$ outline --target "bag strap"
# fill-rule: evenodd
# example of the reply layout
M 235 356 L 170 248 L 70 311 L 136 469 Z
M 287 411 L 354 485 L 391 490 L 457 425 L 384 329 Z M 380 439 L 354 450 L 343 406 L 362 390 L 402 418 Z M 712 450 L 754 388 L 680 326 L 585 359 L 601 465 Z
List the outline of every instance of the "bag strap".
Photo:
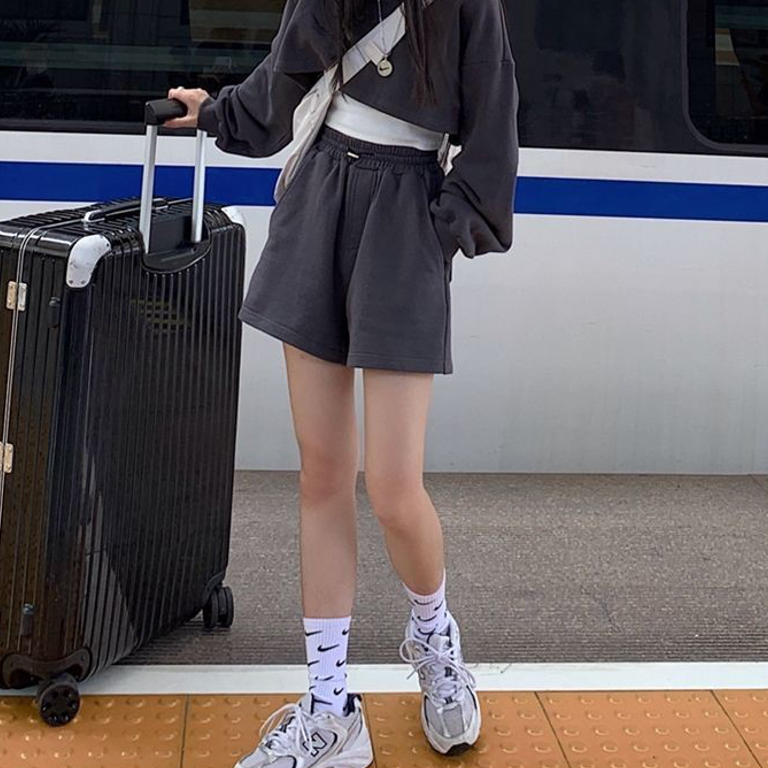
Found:
M 385 54 L 380 46 L 383 34 L 385 49 L 391 52 L 404 36 L 406 31 L 404 4 L 401 3 L 398 7 L 371 30 L 346 52 L 342 58 L 342 81 L 346 83 L 363 69 L 370 62 L 377 64 Z M 426 0 L 424 7 L 430 5 L 433 0 Z
M 403 37 L 405 33 L 405 18 L 403 10 L 403 3 L 391 13 L 365 35 L 345 53 L 342 59 L 342 79 L 345 83 L 357 74 L 370 62 L 377 63 L 385 55 L 380 46 L 383 35 L 385 48 L 391 51 L 394 47 Z

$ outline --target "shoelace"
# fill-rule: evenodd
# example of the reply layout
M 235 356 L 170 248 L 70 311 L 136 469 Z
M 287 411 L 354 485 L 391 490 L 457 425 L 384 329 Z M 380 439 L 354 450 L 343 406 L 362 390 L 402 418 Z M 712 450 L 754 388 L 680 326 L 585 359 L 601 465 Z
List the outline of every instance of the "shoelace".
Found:
M 259 732 L 260 740 L 266 732 L 271 734 L 262 746 L 263 750 L 276 755 L 291 755 L 298 751 L 306 755 L 311 754 L 312 746 L 312 739 L 310 727 L 314 722 L 314 716 L 309 714 L 296 702 L 292 702 L 281 707 L 271 714 L 262 725 Z M 281 726 L 275 727 L 284 717 L 286 722 Z M 294 717 L 289 721 L 290 714 Z M 303 741 L 307 746 L 303 747 Z
M 425 677 L 430 689 L 426 693 L 434 698 L 435 694 L 444 701 L 449 697 L 458 700 L 464 692 L 459 683 L 465 682 L 473 687 L 477 686 L 476 680 L 473 674 L 456 656 L 458 650 L 456 646 L 451 646 L 442 651 L 437 650 L 424 641 L 417 638 L 407 638 L 400 645 L 400 655 L 403 660 L 414 666 L 413 670 L 409 673 L 408 678 L 415 673 Z M 446 676 L 441 668 L 448 667 L 454 671 L 454 677 Z

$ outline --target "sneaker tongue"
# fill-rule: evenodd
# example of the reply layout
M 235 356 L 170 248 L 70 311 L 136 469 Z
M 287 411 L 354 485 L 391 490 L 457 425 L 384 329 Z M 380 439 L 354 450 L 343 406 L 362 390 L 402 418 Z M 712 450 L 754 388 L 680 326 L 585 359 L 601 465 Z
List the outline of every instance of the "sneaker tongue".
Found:
M 446 635 L 434 633 L 429 639 L 428 644 L 433 648 L 438 651 L 442 651 L 447 649 L 450 645 L 450 638 Z
M 449 636 L 441 634 L 433 634 L 428 641 L 428 645 L 438 652 L 446 651 L 452 644 Z M 435 663 L 431 665 L 435 673 L 442 674 L 446 677 L 451 678 L 456 676 L 453 670 L 449 665 L 442 666 Z

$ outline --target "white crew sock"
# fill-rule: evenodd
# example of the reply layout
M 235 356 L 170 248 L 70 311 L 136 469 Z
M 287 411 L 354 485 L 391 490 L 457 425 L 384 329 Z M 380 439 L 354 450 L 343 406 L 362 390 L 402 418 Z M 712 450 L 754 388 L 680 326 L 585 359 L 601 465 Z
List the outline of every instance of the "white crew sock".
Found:
M 303 617 L 307 663 L 310 683 L 309 688 L 312 698 L 312 713 L 328 709 L 338 715 L 343 715 L 347 697 L 347 649 L 351 617 L 337 618 L 311 618 Z
M 417 634 L 425 637 L 435 633 L 441 634 L 446 632 L 449 622 L 449 617 L 445 593 L 446 574 L 444 569 L 441 584 L 437 591 L 430 595 L 422 595 L 414 592 L 403 582 L 411 607 L 411 615 L 414 622 Z

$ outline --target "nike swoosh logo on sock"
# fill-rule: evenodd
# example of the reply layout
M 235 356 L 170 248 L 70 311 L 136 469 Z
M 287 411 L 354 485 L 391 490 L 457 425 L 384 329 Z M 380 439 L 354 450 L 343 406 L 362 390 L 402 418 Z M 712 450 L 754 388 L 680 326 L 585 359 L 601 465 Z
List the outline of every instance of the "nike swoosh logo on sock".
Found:
M 344 690 L 344 688 L 334 689 L 334 690 L 334 695 L 340 695 Z
M 318 631 L 308 632 L 305 631 L 305 636 L 309 637 L 314 635 L 321 634 L 322 632 L 322 630 L 316 630 Z
M 336 666 L 339 667 L 343 666 L 347 661 L 346 657 L 345 659 L 339 660 L 336 661 Z
M 319 660 L 313 660 L 315 661 L 308 662 L 307 666 L 311 666 L 315 664 L 319 663 Z
M 342 635 L 348 635 L 349 633 L 349 629 L 345 629 L 347 630 L 342 630 Z
M 318 648 L 318 652 L 326 652 L 333 649 L 340 647 L 340 644 L 335 644 L 335 645 L 324 647 L 321 644 Z

